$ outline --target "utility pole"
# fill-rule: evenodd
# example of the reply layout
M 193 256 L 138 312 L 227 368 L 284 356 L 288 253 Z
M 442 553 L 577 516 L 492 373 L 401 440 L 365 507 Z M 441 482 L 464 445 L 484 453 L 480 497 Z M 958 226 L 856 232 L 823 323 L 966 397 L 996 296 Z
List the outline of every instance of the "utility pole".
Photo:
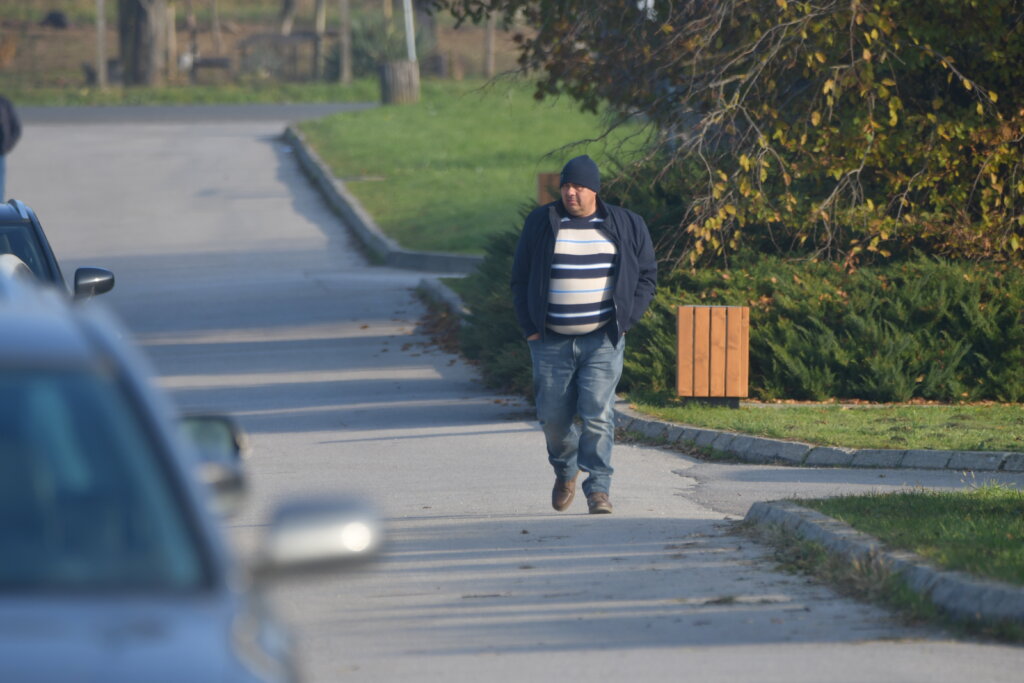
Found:
M 324 37 L 326 30 L 326 0 L 316 0 L 315 4 L 314 27 L 314 55 L 313 76 L 314 80 L 319 80 L 323 77 L 325 57 L 324 50 Z
M 344 84 L 348 84 L 352 82 L 352 29 L 350 7 L 350 0 L 339 0 L 339 62 L 338 81 Z
M 405 27 L 406 41 L 408 60 L 413 63 L 417 62 L 415 42 L 415 34 L 413 14 L 411 0 L 403 0 L 403 7 Z
M 102 90 L 106 90 L 106 0 L 96 0 L 96 87 Z
M 108 82 L 106 50 L 106 19 L 105 0 L 96 0 L 96 17 L 95 21 L 96 29 L 96 84 L 99 89 L 103 90 L 107 88 Z

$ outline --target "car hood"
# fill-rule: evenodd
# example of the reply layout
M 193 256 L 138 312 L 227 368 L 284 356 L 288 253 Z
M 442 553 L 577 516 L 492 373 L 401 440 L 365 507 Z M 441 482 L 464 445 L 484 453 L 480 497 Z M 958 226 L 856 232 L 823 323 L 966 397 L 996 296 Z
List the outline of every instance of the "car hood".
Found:
M 262 681 L 242 665 L 234 651 L 235 636 L 248 620 L 239 616 L 238 606 L 232 597 L 215 595 L 207 597 L 180 597 L 172 599 L 54 599 L 0 598 L 0 681 L 79 681 L 83 682 L 144 681 Z

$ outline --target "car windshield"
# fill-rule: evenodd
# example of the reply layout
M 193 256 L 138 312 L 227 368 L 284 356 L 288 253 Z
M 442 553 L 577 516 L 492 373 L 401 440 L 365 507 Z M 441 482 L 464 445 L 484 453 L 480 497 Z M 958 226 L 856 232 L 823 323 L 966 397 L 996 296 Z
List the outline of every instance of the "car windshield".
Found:
M 7 370 L 0 370 L 0 591 L 105 590 L 177 591 L 202 588 L 207 581 L 203 554 L 185 511 L 138 410 L 114 378 L 96 372 Z
M 33 273 L 42 280 L 49 282 L 54 280 L 43 254 L 43 252 L 38 240 L 28 224 L 21 223 L 12 225 L 0 225 L 0 254 L 7 253 L 15 255 L 26 264 Z

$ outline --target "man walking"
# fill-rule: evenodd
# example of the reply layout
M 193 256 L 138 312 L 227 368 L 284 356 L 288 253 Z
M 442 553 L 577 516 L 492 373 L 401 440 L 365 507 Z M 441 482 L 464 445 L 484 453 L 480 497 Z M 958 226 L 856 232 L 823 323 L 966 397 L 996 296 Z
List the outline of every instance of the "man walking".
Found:
M 560 200 L 537 208 L 526 217 L 515 254 L 511 283 L 517 319 L 530 347 L 537 415 L 544 431 L 549 461 L 556 474 L 551 503 L 557 511 L 567 510 L 574 498 L 579 471 L 588 475 L 582 486 L 591 514 L 611 513 L 610 491 L 616 389 L 622 370 L 626 332 L 639 320 L 653 298 L 656 284 L 656 260 L 645 220 L 632 211 L 605 203 L 599 198 L 600 178 L 598 166 L 585 154 L 567 162 L 560 175 Z

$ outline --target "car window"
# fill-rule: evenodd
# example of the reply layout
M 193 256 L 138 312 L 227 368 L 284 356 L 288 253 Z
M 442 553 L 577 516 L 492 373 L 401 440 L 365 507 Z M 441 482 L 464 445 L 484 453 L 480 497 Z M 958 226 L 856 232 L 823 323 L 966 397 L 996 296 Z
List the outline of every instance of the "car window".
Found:
M 27 224 L 18 224 L 14 225 L 0 225 L 0 253 L 9 253 L 15 255 L 25 263 L 36 276 L 47 282 L 51 282 L 53 278 L 43 255 L 43 251 L 36 237 Z
M 0 559 L 0 590 L 47 589 L 189 590 L 206 585 L 203 555 L 181 502 L 137 409 L 112 376 L 82 371 L 0 370 Z

